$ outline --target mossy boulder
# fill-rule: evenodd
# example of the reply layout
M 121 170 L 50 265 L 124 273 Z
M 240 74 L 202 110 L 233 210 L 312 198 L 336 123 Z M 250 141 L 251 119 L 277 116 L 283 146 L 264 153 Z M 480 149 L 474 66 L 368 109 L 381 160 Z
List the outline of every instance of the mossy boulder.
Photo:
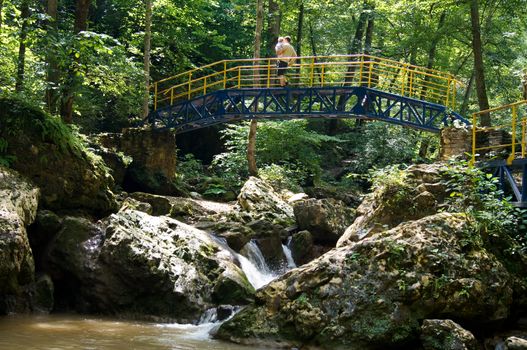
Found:
M 342 202 L 338 200 L 329 198 L 330 199 L 308 199 L 294 203 L 294 213 L 299 229 L 304 230 L 308 230 L 313 236 L 315 243 L 320 244 L 324 244 L 334 246 L 346 229 L 353 221 L 355 217 L 354 209 L 348 207 Z
M 242 210 L 251 214 L 254 219 L 266 219 L 275 223 L 281 223 L 285 226 L 292 224 L 294 224 L 294 214 L 292 206 L 288 203 L 273 189 L 271 185 L 260 179 L 255 177 L 250 177 L 243 186 L 238 197 L 238 204 L 241 209 Z
M 289 248 L 291 249 L 292 256 L 295 262 L 299 265 L 305 264 L 311 260 L 313 256 L 314 252 L 314 244 L 312 234 L 306 230 L 302 230 L 304 231 L 297 232 L 292 235 L 292 237 Z
M 79 135 L 57 118 L 49 115 L 39 109 L 17 99 L 5 98 L 0 98 L 0 140 L 7 144 L 4 157 L 11 157 L 11 167 L 34 182 L 41 189 L 41 199 L 43 207 L 53 210 L 68 209 L 79 209 L 89 211 L 95 215 L 101 217 L 117 209 L 117 205 L 113 194 L 110 189 L 114 182 L 101 159 L 88 151 Z
M 38 188 L 31 184 L 27 179 L 11 169 L 0 167 L 0 314 L 15 312 L 30 312 L 31 296 L 29 292 L 34 279 L 34 261 L 27 234 L 26 227 L 33 222 L 36 216 L 40 192 Z
M 219 304 L 246 304 L 251 300 L 254 290 L 242 270 L 238 267 L 236 257 L 207 233 L 165 216 L 154 216 L 127 207 L 98 223 L 79 217 L 65 217 L 61 229 L 50 245 L 46 265 L 56 283 L 57 294 L 67 297 L 66 292 L 75 295 L 66 301 L 56 300 L 61 305 L 70 305 L 79 312 L 92 312 L 123 315 L 145 318 L 153 317 L 182 322 L 196 322 L 204 311 Z
M 255 302 L 221 326 L 216 336 L 233 341 L 297 347 L 307 344 L 324 348 L 371 349 L 401 347 L 418 342 L 420 331 L 420 319 L 451 318 L 475 328 L 496 321 L 503 321 L 509 316 L 513 302 L 513 277 L 496 257 L 475 239 L 467 246 L 466 241 L 475 238 L 464 216 L 460 214 L 441 213 L 403 224 L 389 230 L 375 233 L 364 239 L 332 250 L 315 260 L 288 273 L 256 292 Z
M 479 346 L 477 341 L 473 334 L 451 320 L 444 320 L 438 319 L 428 320 L 429 319 L 423 321 L 421 329 L 421 340 L 424 350 L 478 350 Z
M 399 173 L 400 179 L 392 182 L 387 181 L 373 192 L 367 195 L 356 211 L 356 219 L 345 231 L 338 241 L 337 246 L 339 247 L 361 239 L 377 232 L 381 232 L 394 227 L 401 223 L 412 220 L 416 220 L 427 216 L 436 213 L 446 194 L 445 186 L 441 175 L 442 163 L 424 164 L 414 165 Z

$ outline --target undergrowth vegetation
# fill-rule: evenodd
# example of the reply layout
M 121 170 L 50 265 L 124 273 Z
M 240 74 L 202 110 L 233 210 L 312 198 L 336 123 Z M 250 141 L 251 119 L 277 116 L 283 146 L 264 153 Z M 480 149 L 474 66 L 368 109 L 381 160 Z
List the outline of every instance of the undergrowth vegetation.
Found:
M 527 211 L 513 206 L 510 201 L 510 197 L 500 188 L 498 179 L 491 174 L 487 173 L 476 167 L 470 166 L 466 160 L 456 160 L 448 163 L 443 169 L 443 174 L 446 179 L 445 183 L 449 194 L 447 198 L 445 210 L 465 213 L 473 232 L 481 234 L 483 237 L 496 236 L 507 234 L 514 238 L 519 244 L 522 252 L 527 251 Z
M 0 164 L 6 166 L 11 164 L 17 159 L 10 148 L 9 139 L 14 140 L 20 138 L 33 137 L 43 142 L 56 145 L 58 151 L 64 154 L 70 152 L 79 157 L 84 157 L 91 156 L 86 147 L 85 142 L 75 126 L 67 125 L 58 117 L 51 116 L 32 104 L 20 98 L 7 97 L 0 97 Z

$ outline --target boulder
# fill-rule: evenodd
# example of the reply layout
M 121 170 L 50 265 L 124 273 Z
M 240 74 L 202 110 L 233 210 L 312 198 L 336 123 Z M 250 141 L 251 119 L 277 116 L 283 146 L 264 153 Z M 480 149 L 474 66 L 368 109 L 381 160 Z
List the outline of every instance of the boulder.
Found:
M 273 188 L 262 180 L 255 177 L 250 177 L 248 181 L 243 186 L 238 197 L 238 204 L 241 208 L 243 210 L 250 213 L 259 218 L 265 217 L 271 221 L 285 224 L 282 226 L 288 226 L 294 222 L 294 214 L 292 206 L 281 198 L 279 194 L 275 192 Z
M 152 208 L 152 215 L 156 216 L 165 215 L 188 223 L 193 222 L 202 217 L 217 213 L 215 211 L 207 208 L 199 203 L 201 201 L 189 198 L 165 196 L 141 192 L 135 192 L 129 195 L 130 197 L 138 201 L 150 204 Z
M 358 242 L 335 248 L 314 261 L 290 271 L 257 292 L 255 302 L 222 325 L 216 334 L 220 338 L 240 342 L 299 347 L 305 344 L 317 344 L 325 348 L 370 349 L 398 347 L 402 348 L 417 341 L 420 331 L 420 319 L 451 318 L 478 327 L 486 322 L 505 320 L 508 316 L 513 299 L 512 276 L 498 260 L 478 242 L 462 214 L 441 213 L 415 221 L 405 223 L 386 231 L 376 233 Z
M 519 337 L 511 336 L 513 337 L 508 337 L 505 342 L 506 348 L 506 350 L 527 350 L 527 340 Z
M 31 180 L 41 189 L 41 203 L 45 208 L 53 210 L 68 209 L 78 209 L 90 211 L 93 215 L 101 217 L 117 209 L 117 204 L 113 194 L 110 189 L 113 185 L 113 180 L 107 171 L 101 159 L 88 151 L 80 136 L 76 135 L 62 122 L 38 109 L 18 100 L 4 98 L 0 98 L 0 138 L 4 138 L 8 145 L 6 153 L 15 156 L 11 167 Z
M 196 322 L 204 311 L 219 304 L 244 304 L 251 300 L 254 291 L 231 251 L 220 244 L 207 233 L 165 216 L 153 216 L 131 209 L 124 209 L 100 222 L 94 223 L 84 218 L 74 217 L 64 217 L 62 228 L 52 243 L 47 260 L 47 268 L 52 271 L 58 295 L 65 297 L 69 293 L 75 297 L 65 301 L 56 301 L 66 305 L 73 306 L 77 311 L 118 314 L 147 318 L 151 316 L 183 322 Z
M 304 230 L 293 234 L 289 247 L 291 250 L 292 256 L 297 265 L 302 265 L 312 260 L 314 249 L 313 237 L 309 231 Z
M 458 324 L 451 320 L 435 319 L 428 319 L 423 321 L 421 329 L 421 340 L 424 350 L 478 350 L 479 348 L 477 340 L 472 333 L 464 329 Z
M 356 211 L 356 218 L 336 243 L 338 247 L 358 241 L 372 234 L 392 228 L 403 222 L 420 219 L 429 215 L 436 213 L 446 194 L 446 190 L 441 177 L 442 164 L 425 164 L 413 165 L 399 175 L 404 178 L 398 183 L 387 183 L 366 196 Z
M 250 241 L 254 234 L 254 232 L 245 224 L 234 221 L 221 221 L 215 222 L 205 221 L 201 221 L 196 223 L 195 227 L 202 230 L 213 233 L 225 239 L 229 247 L 237 252 L 238 252 Z
M 127 197 L 122 201 L 120 210 L 130 209 L 139 211 L 144 212 L 150 215 L 154 214 L 153 213 L 153 208 L 151 204 L 145 202 L 139 201 L 130 197 Z
M 37 313 L 47 314 L 51 312 L 54 306 L 54 285 L 52 280 L 49 275 L 41 275 L 35 282 L 33 302 L 33 311 Z
M 30 295 L 29 291 L 34 280 L 34 261 L 26 231 L 26 227 L 33 222 L 36 216 L 40 192 L 37 188 L 21 175 L 14 171 L 0 166 L 0 314 L 15 312 L 25 312 L 30 311 Z
M 264 258 L 267 265 L 271 271 L 279 271 L 285 266 L 287 266 L 287 261 L 283 251 L 281 237 L 278 235 L 274 235 L 263 238 L 260 238 L 255 240 Z
M 132 157 L 126 155 L 118 150 L 118 146 L 120 143 L 120 134 L 115 134 L 105 133 L 103 134 L 91 135 L 88 139 L 90 148 L 94 153 L 102 158 L 114 180 L 114 185 L 121 189 L 123 188 L 124 180 L 127 170 L 133 159 Z
M 304 230 L 308 230 L 313 235 L 314 243 L 330 245 L 334 246 L 346 229 L 354 221 L 354 210 L 348 207 L 341 201 L 333 199 L 307 199 L 309 200 L 299 201 L 294 204 L 294 213 L 299 229 Z

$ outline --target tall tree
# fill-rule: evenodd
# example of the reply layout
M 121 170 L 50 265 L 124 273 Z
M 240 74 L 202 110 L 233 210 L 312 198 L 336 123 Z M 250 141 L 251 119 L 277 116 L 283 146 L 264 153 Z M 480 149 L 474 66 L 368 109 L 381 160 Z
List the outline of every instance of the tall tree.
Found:
M 462 116 L 466 116 L 468 109 L 468 105 L 472 91 L 475 77 L 475 72 L 473 72 L 468 82 L 467 86 L 465 90 L 463 101 L 460 109 L 460 113 Z
M 73 119 L 73 104 L 76 90 L 80 83 L 77 74 L 78 70 L 77 66 L 78 60 L 78 56 L 73 56 L 72 59 L 73 63 L 71 68 L 69 69 L 67 81 L 65 85 L 61 109 L 61 116 L 64 122 L 68 123 L 72 123 Z M 76 6 L 74 26 L 74 34 L 77 35 L 82 31 L 87 30 L 87 22 L 91 0 L 77 0 Z
M 59 69 L 55 50 L 53 49 L 53 45 L 48 45 L 46 56 L 47 65 L 47 76 L 46 99 L 46 103 L 48 107 L 48 111 L 54 114 L 57 112 L 57 104 L 59 96 L 58 92 L 59 78 Z M 49 19 L 47 25 L 48 33 L 52 33 L 51 37 L 53 41 L 56 37 L 57 31 L 57 21 L 58 17 L 57 13 L 58 7 L 58 0 L 47 0 L 47 14 Z
M 365 36 L 364 45 L 364 52 L 367 56 L 371 54 L 372 44 L 374 29 L 374 23 L 375 17 L 374 8 L 372 5 L 372 7 L 369 14 L 368 15 L 368 19 Z
M 305 8 L 303 0 L 300 0 L 298 16 L 297 27 L 296 44 L 297 50 L 297 54 L 300 58 L 302 55 L 301 52 L 302 52 L 301 48 L 302 44 L 303 32 L 304 16 L 304 12 Z
M 349 54 L 356 54 L 361 53 L 362 49 L 362 42 L 364 35 L 365 28 L 369 15 L 369 5 L 365 1 L 361 13 L 360 13 L 354 36 L 349 47 Z
M 145 89 L 143 101 L 143 118 L 147 118 L 149 110 L 149 103 L 150 81 L 150 61 L 151 39 L 152 10 L 152 0 L 145 0 L 146 2 L 145 24 L 144 47 L 144 77 Z
M 275 51 L 274 49 L 278 38 L 280 33 L 280 29 L 281 17 L 280 8 L 276 0 L 268 0 L 268 12 L 269 10 L 268 19 L 268 26 L 267 37 L 268 41 L 267 46 L 267 56 L 271 57 L 275 56 Z
M 255 152 L 256 146 L 257 120 L 251 120 L 249 133 L 248 138 L 248 146 L 247 150 L 248 168 L 249 174 L 252 176 L 258 176 L 258 171 L 256 161 Z M 257 0 L 256 17 L 255 41 L 254 46 L 254 56 L 255 60 L 259 59 L 261 55 L 260 51 L 261 45 L 261 39 L 263 27 L 263 0 Z M 259 84 L 258 83 L 258 72 L 255 72 L 255 85 Z M 259 65 L 258 61 L 255 61 L 255 65 Z M 257 108 L 256 103 L 254 108 Z
M 29 0 L 23 0 L 20 8 L 22 24 L 21 25 L 19 40 L 19 48 L 17 66 L 17 71 L 15 85 L 15 92 L 22 92 L 24 85 L 25 68 L 26 50 L 26 43 L 28 31 L 30 12 L 29 4 Z
M 362 50 L 362 43 L 367 22 L 369 15 L 369 6 L 366 0 L 363 5 L 354 34 L 348 49 L 348 54 L 359 54 Z M 329 135 L 335 135 L 341 123 L 339 119 L 330 119 L 327 131 Z M 347 70 L 347 73 L 344 80 L 344 85 L 349 85 L 353 82 L 355 75 L 356 67 L 350 65 Z M 344 110 L 346 101 L 347 100 L 341 97 L 338 101 L 337 106 L 338 110 Z M 358 127 L 362 126 L 362 121 L 358 118 L 354 124 Z
M 481 31 L 479 13 L 479 0 L 470 0 L 471 23 L 472 27 L 472 45 L 474 57 L 474 64 L 476 88 L 478 102 L 480 110 L 485 110 L 489 109 L 489 103 L 487 95 L 484 70 L 483 51 L 481 37 Z M 481 126 L 491 126 L 490 113 L 481 114 Z

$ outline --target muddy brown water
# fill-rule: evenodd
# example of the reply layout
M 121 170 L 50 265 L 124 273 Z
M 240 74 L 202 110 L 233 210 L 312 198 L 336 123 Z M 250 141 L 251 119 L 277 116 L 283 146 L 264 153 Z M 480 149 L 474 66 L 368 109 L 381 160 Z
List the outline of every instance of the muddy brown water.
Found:
M 145 322 L 114 320 L 105 318 L 87 317 L 72 315 L 53 315 L 49 316 L 10 316 L 0 317 L 0 350 L 71 350 L 185 350 L 189 349 L 218 350 L 256 350 L 256 347 L 243 346 L 211 339 L 207 333 L 215 326 L 213 324 L 193 325 L 149 323 Z

